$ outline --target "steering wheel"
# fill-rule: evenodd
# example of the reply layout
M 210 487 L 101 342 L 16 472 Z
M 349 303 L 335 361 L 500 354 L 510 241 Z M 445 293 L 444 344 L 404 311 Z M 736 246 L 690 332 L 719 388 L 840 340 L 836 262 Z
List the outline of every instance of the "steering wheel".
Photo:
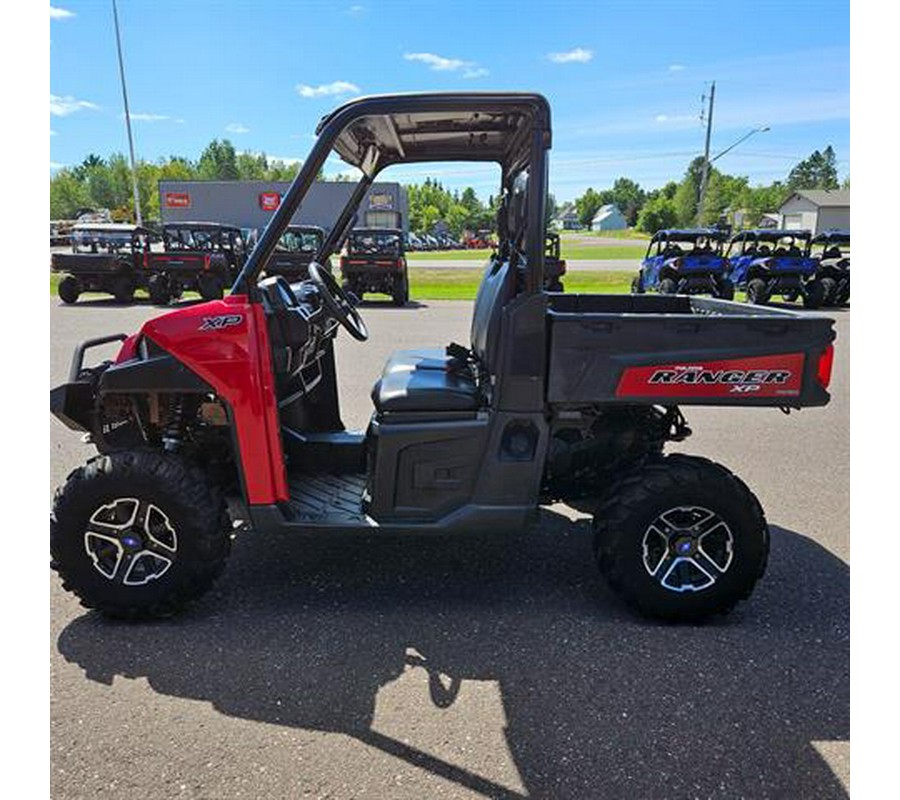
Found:
M 308 265 L 308 272 L 330 314 L 358 341 L 366 341 L 369 336 L 367 327 L 346 293 L 331 274 L 320 265 L 314 261 Z

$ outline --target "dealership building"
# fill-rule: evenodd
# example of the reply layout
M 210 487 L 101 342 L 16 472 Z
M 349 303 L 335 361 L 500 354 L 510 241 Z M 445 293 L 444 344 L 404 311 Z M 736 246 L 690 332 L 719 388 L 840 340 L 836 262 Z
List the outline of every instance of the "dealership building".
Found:
M 161 219 L 163 223 L 182 222 L 215 222 L 263 231 L 291 185 L 289 182 L 268 181 L 159 181 Z M 358 209 L 356 227 L 390 227 L 408 231 L 408 203 L 406 191 L 400 184 L 375 182 L 370 187 Z M 317 225 L 328 231 L 347 203 L 356 184 L 352 182 L 317 181 L 312 186 L 301 207 L 291 220 L 295 224 Z

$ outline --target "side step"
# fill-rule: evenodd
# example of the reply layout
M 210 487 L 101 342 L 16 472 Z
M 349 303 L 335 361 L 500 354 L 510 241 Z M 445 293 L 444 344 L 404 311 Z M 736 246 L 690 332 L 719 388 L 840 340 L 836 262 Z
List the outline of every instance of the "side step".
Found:
M 363 504 L 366 494 L 366 475 L 352 473 L 340 475 L 323 474 L 317 475 L 297 475 L 289 478 L 290 505 L 297 523 L 315 523 L 319 524 L 372 526 L 376 524 L 364 513 Z

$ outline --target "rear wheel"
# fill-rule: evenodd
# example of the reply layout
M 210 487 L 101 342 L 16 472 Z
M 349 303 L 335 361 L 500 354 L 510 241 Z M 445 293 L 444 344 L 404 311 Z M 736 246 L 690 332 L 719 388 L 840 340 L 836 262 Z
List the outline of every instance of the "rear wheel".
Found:
M 769 547 L 769 532 L 761 506 L 754 495 L 742 481 L 725 468 L 706 459 L 678 454 L 653 459 L 614 486 L 594 517 L 595 552 L 601 572 L 615 591 L 643 614 L 672 621 L 698 621 L 712 615 L 728 612 L 737 602 L 748 597 L 765 570 Z
M 60 575 L 64 588 L 76 594 L 86 608 L 95 608 L 111 616 L 131 618 L 167 617 L 206 592 L 223 568 L 231 547 L 231 531 L 223 497 L 202 472 L 177 458 L 152 451 L 132 451 L 96 457 L 70 474 L 65 485 L 56 492 L 50 528 L 51 565 Z
M 221 278 L 215 275 L 204 274 L 200 276 L 198 280 L 199 292 L 204 301 L 218 300 L 223 298 L 224 294 L 224 286 Z
M 749 303 L 762 305 L 768 301 L 769 297 L 766 281 L 760 278 L 754 278 L 748 282 L 746 290 L 747 300 Z
M 151 302 L 156 305 L 168 305 L 171 299 L 171 295 L 168 278 L 161 274 L 157 274 L 150 277 L 148 283 L 148 290 Z
M 677 289 L 676 282 L 670 278 L 663 278 L 659 284 L 659 292 L 663 294 L 675 294 Z
M 804 288 L 803 295 L 803 304 L 805 308 L 814 309 L 818 308 L 824 303 L 825 297 L 825 288 L 821 280 L 816 279 L 807 283 Z
M 112 293 L 117 303 L 122 304 L 129 304 L 133 302 L 135 287 L 131 277 L 123 276 L 115 279 L 112 289 Z
M 395 283 L 393 288 L 392 297 L 394 305 L 399 306 L 405 306 L 409 300 L 408 278 L 404 275 L 399 282 Z
M 58 286 L 58 295 L 64 303 L 71 304 L 77 302 L 81 289 L 78 281 L 74 276 L 68 275 L 63 277 Z
M 716 281 L 717 295 L 720 299 L 729 300 L 733 300 L 735 291 L 733 283 L 726 278 L 722 278 Z
M 639 273 L 633 280 L 631 286 L 631 292 L 634 294 L 640 294 L 644 293 L 644 289 L 642 279 L 642 277 Z
M 829 306 L 837 304 L 837 282 L 834 278 L 828 277 L 823 277 L 820 281 L 823 288 L 824 296 L 822 303 L 822 305 Z

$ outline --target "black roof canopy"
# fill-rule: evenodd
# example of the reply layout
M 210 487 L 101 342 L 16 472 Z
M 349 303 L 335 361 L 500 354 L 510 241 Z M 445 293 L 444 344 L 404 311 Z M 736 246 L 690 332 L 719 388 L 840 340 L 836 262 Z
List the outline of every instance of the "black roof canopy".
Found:
M 651 243 L 667 239 L 671 240 L 692 241 L 702 238 L 707 238 L 715 240 L 723 240 L 727 237 L 727 233 L 721 229 L 713 228 L 700 228 L 696 229 L 660 229 L 652 236 Z
M 542 95 L 525 93 L 432 93 L 360 98 L 345 104 L 321 120 L 317 128 L 318 134 L 346 116 L 348 123 L 334 141 L 334 148 L 343 160 L 371 175 L 391 164 L 424 161 L 494 161 L 511 168 L 526 160 L 530 143 L 527 133 L 536 129 L 545 132 L 547 148 L 550 144 L 550 108 Z

